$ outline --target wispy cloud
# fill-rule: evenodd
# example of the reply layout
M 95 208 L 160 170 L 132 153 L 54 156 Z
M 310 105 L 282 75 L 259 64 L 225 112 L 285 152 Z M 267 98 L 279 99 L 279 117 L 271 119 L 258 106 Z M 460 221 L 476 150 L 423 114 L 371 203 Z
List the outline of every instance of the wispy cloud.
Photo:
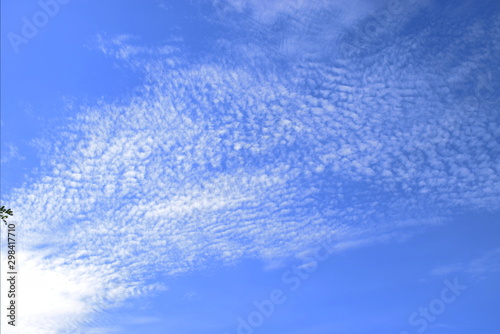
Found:
M 2 156 L 0 162 L 2 164 L 6 164 L 12 161 L 17 160 L 24 160 L 25 158 L 20 154 L 17 146 L 11 143 L 7 143 L 6 145 L 5 143 L 5 148 L 2 149 Z
M 493 273 L 500 271 L 500 249 L 495 249 L 490 251 L 486 252 L 480 256 L 475 258 L 468 261 L 464 261 L 442 266 L 436 268 L 431 271 L 431 275 L 439 276 L 443 276 L 448 275 L 452 273 L 464 273 L 470 275 L 474 279 L 481 279 Z

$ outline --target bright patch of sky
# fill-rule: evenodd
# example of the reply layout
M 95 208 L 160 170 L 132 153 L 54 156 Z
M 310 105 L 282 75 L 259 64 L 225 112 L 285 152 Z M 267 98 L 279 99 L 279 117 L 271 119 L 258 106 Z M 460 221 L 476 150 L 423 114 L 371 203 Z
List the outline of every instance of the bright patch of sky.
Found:
M 496 333 L 500 327 L 498 294 L 500 290 L 500 96 L 500 5 L 497 1 L 367 0 L 345 1 L 251 0 L 147 1 L 2 1 L 1 201 L 14 210 L 19 236 L 19 320 L 15 329 L 2 318 L 2 333 L 303 333 Z M 6 252 L 2 247 L 2 284 L 5 280 Z M 2 311 L 5 315 L 6 299 L 2 285 Z

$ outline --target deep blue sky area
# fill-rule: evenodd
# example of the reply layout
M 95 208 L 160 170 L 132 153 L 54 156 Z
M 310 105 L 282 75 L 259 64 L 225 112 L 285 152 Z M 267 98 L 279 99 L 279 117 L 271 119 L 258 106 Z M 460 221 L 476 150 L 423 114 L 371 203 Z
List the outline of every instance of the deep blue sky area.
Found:
M 73 0 L 5 1 L 1 5 L 1 203 L 13 209 L 18 236 L 17 254 L 20 268 L 18 324 L 13 328 L 1 317 L 1 333 L 81 333 L 328 334 L 499 333 L 498 319 L 500 284 L 500 115 L 499 102 L 500 6 L 497 1 L 369 0 L 304 2 L 296 0 L 102 1 Z M 2 234 L 2 283 L 6 274 L 6 233 Z M 2 311 L 8 306 L 4 284 L 0 296 Z
M 118 322 L 128 322 L 130 332 L 142 330 L 163 332 L 180 331 L 184 333 L 207 333 L 236 332 L 237 317 L 250 315 L 256 308 L 253 303 L 269 300 L 270 292 L 278 288 L 285 292 L 285 303 L 276 306 L 275 312 L 257 331 L 261 333 L 273 333 L 287 331 L 294 333 L 326 333 L 330 332 L 375 333 L 411 331 L 412 326 L 408 324 L 408 317 L 438 297 L 445 286 L 444 280 L 458 277 L 458 282 L 468 287 L 456 302 L 447 306 L 446 310 L 430 324 L 429 332 L 444 333 L 468 333 L 474 330 L 492 334 L 500 324 L 494 315 L 500 304 L 494 296 L 499 292 L 497 272 L 487 280 L 473 279 L 469 275 L 428 276 L 434 266 L 461 259 L 470 259 L 498 244 L 497 237 L 484 238 L 484 231 L 498 231 L 498 225 L 489 217 L 471 217 L 455 221 L 456 227 L 452 232 L 444 227 L 437 227 L 430 233 L 422 233 L 403 244 L 383 244 L 333 256 L 324 262 L 302 282 L 297 290 L 292 290 L 295 284 L 283 282 L 282 275 L 295 267 L 295 263 L 276 270 L 261 272 L 262 263 L 251 261 L 236 266 L 201 271 L 198 275 L 183 276 L 171 281 L 170 289 L 147 302 L 131 303 L 106 315 Z M 471 227 L 470 219 L 479 219 L 483 221 L 483 225 Z M 479 247 L 476 235 L 480 235 L 483 244 Z M 453 327 L 445 328 L 444 323 L 453 323 Z

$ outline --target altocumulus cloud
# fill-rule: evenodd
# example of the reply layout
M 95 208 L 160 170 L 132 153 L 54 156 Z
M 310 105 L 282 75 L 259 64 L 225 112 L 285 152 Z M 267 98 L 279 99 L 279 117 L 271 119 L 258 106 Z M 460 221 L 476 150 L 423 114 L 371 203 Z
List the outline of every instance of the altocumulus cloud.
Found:
M 179 275 L 205 266 L 231 264 L 246 258 L 262 259 L 266 263 L 279 263 L 326 240 L 340 244 L 356 244 L 388 235 L 397 238 L 422 225 L 445 221 L 451 210 L 499 210 L 499 132 L 496 97 L 482 98 L 480 108 L 473 110 L 463 103 L 464 95 L 454 93 L 469 77 L 481 77 L 481 62 L 490 60 L 479 48 L 468 62 L 454 64 L 452 81 L 443 78 L 454 59 L 439 56 L 411 54 L 402 51 L 426 41 L 425 28 L 361 60 L 330 59 L 289 60 L 279 70 L 267 50 L 255 45 L 255 52 L 222 63 L 209 56 L 194 62 L 186 62 L 181 46 L 150 48 L 135 45 L 125 36 L 113 39 L 99 38 L 98 48 L 105 54 L 144 74 L 144 82 L 135 95 L 116 101 L 77 106 L 76 115 L 46 141 L 52 145 L 44 157 L 45 166 L 41 176 L 8 195 L 23 235 L 23 273 L 44 279 L 26 282 L 23 305 L 36 305 L 35 299 L 68 305 L 63 314 L 36 306 L 22 316 L 26 332 L 49 333 L 71 330 L 76 333 L 96 313 L 128 299 L 167 288 L 154 282 L 157 275 Z M 462 43 L 470 41 L 487 32 L 474 30 Z M 464 45 L 449 45 L 451 55 Z M 51 291 L 35 291 L 41 284 Z

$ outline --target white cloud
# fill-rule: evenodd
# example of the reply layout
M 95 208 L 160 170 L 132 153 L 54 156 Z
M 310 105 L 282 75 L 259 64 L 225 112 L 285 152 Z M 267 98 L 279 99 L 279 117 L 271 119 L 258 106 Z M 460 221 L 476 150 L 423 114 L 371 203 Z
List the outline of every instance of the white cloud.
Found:
M 344 24 L 351 24 L 363 17 L 372 10 L 376 8 L 380 5 L 379 1 L 356 0 L 352 1 L 342 0 L 321 0 L 313 2 L 304 0 L 272 0 L 263 2 L 258 0 L 211 0 L 216 8 L 220 10 L 222 15 L 227 15 L 233 13 L 242 13 L 250 10 L 250 14 L 259 22 L 265 24 L 273 23 L 278 19 L 289 17 L 299 20 L 301 15 L 306 17 L 312 13 L 327 11 L 337 13 L 336 21 L 342 20 Z
M 114 268 L 100 264 L 94 266 L 91 262 L 79 260 L 75 253 L 76 260 L 68 260 L 43 251 L 18 251 L 16 257 L 18 265 L 16 279 L 16 322 L 15 333 L 36 334 L 65 332 L 71 329 L 75 333 L 79 332 L 79 328 L 82 323 L 87 323 L 104 308 L 117 305 L 124 300 L 164 289 L 161 285 L 155 284 L 148 285 L 131 282 L 120 282 L 118 272 Z M 9 333 L 12 327 L 3 320 L 2 325 L 2 332 Z M 2 297 L 2 309 L 6 309 L 11 299 Z M 2 283 L 2 295 L 7 296 L 7 285 Z M 8 275 L 6 271 L 2 273 L 2 281 L 6 280 Z M 18 242 L 17 249 L 22 249 L 26 245 Z M 3 263 L 8 263 L 4 253 L 2 259 Z
M 13 143 L 8 143 L 4 145 L 6 146 L 6 151 L 5 153 L 5 148 L 2 149 L 2 154 L 0 162 L 0 164 L 7 164 L 12 161 L 17 160 L 23 160 L 26 158 L 20 154 L 17 146 L 12 144 Z
M 458 272 L 468 274 L 474 279 L 482 279 L 493 273 L 500 271 L 500 249 L 493 249 L 482 254 L 482 255 L 467 261 L 464 261 L 443 266 L 437 267 L 431 271 L 431 275 L 440 276 L 444 276 Z

